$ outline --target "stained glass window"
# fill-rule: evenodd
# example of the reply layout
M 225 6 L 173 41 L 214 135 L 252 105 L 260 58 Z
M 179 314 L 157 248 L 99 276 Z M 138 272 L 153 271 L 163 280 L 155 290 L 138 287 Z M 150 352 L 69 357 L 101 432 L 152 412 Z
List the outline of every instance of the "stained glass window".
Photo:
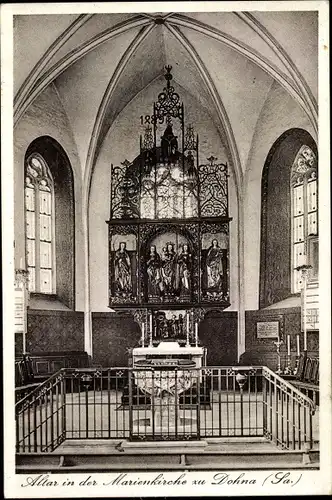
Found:
M 292 285 L 293 293 L 297 293 L 301 291 L 303 284 L 302 282 L 301 271 L 296 268 L 304 264 L 310 264 L 315 270 L 317 267 L 317 262 L 311 262 L 313 253 L 309 251 L 310 241 L 314 238 L 318 243 L 318 196 L 317 173 L 317 160 L 315 155 L 311 149 L 307 146 L 303 145 L 298 152 L 292 167 L 291 178 L 292 208 L 292 256 L 293 278 Z M 319 272 L 315 271 L 314 274 L 317 278 Z
M 28 160 L 26 169 L 25 188 L 25 212 L 26 234 L 26 246 L 27 266 L 29 274 L 29 291 L 47 294 L 51 294 L 55 293 L 55 265 L 54 242 L 54 197 L 53 180 L 48 167 L 46 163 L 40 155 L 34 154 Z

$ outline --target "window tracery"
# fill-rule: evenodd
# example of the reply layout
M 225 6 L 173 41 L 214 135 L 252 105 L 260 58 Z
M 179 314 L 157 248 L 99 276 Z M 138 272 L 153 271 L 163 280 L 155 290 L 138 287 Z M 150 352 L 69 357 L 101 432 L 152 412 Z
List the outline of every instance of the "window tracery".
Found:
M 55 266 L 54 243 L 54 195 L 53 180 L 49 169 L 46 163 L 40 155 L 35 154 L 29 157 L 26 166 L 25 191 L 25 211 L 27 264 L 29 276 L 29 288 L 30 292 L 37 292 L 47 294 L 51 294 L 55 293 Z
M 296 268 L 306 263 L 312 266 L 311 279 L 318 280 L 318 194 L 317 171 L 317 160 L 315 155 L 311 149 L 307 145 L 303 145 L 298 152 L 292 167 L 291 174 L 292 216 L 292 256 L 293 278 L 292 287 L 294 293 L 300 292 L 303 285 L 301 271 Z

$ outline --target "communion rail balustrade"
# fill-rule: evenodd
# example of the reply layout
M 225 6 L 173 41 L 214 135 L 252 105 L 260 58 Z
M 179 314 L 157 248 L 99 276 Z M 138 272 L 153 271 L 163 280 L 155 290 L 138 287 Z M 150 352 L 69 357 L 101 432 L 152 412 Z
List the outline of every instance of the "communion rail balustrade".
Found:
M 18 453 L 52 451 L 66 439 L 100 439 L 159 440 L 193 440 L 211 438 L 264 436 L 284 449 L 295 450 L 306 448 L 313 449 L 313 416 L 315 412 L 315 404 L 293 386 L 266 367 L 220 367 L 182 368 L 171 366 L 145 369 L 124 367 L 106 369 L 92 368 L 71 369 L 63 368 L 16 404 L 16 449 Z

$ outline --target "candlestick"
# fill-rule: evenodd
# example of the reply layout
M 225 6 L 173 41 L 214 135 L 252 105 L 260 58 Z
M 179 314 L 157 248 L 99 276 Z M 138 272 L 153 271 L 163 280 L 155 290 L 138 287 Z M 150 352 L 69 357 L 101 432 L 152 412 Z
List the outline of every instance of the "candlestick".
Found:
M 196 321 L 195 326 L 195 342 L 197 348 L 198 345 L 198 324 Z
M 189 327 L 187 328 L 186 337 L 186 346 L 188 347 L 190 346 L 189 337 Z
M 279 375 L 282 373 L 281 368 L 281 362 L 280 351 L 280 347 L 283 343 L 283 340 L 278 337 L 278 340 L 274 342 L 277 348 L 278 366 L 276 373 Z
M 300 337 L 298 333 L 296 336 L 297 352 L 297 356 L 300 356 Z
M 143 321 L 142 326 L 142 347 L 144 347 L 144 343 L 145 331 L 145 325 Z

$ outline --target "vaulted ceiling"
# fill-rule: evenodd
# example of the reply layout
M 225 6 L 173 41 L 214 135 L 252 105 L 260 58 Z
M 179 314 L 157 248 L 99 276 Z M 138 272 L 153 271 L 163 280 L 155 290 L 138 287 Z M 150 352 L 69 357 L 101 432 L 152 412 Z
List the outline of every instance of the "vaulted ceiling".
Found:
M 48 85 L 54 85 L 60 97 L 72 128 L 83 167 L 93 163 L 112 123 L 130 101 L 152 82 L 163 74 L 165 64 L 171 64 L 175 81 L 197 100 L 208 112 L 218 128 L 223 131 L 241 171 L 245 166 L 258 118 L 272 85 L 281 85 L 298 103 L 317 129 L 317 22 L 317 12 L 260 12 L 170 13 L 148 14 L 23 15 L 14 17 L 14 62 L 15 118 L 16 124 L 28 107 Z

